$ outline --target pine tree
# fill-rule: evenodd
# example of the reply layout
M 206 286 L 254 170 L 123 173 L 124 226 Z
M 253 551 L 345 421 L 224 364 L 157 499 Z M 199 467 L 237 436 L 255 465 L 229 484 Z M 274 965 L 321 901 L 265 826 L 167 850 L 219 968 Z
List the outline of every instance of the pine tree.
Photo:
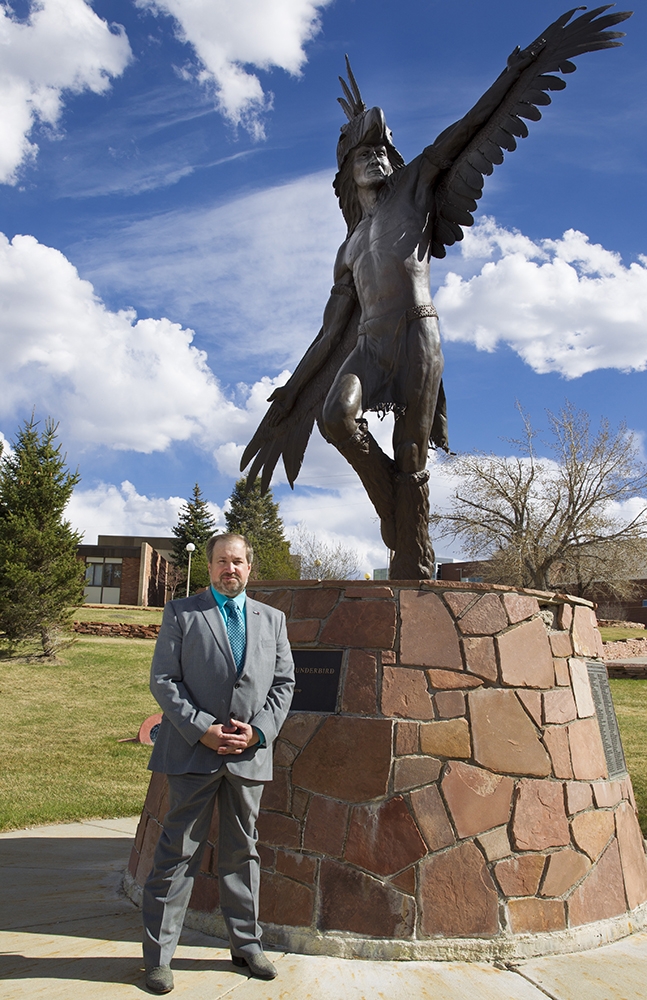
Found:
M 188 567 L 188 553 L 185 546 L 191 542 L 197 547 L 192 554 L 190 588 L 192 593 L 209 585 L 209 577 L 204 543 L 217 531 L 215 521 L 209 510 L 198 483 L 196 483 L 191 497 L 180 510 L 177 524 L 172 530 L 177 539 L 173 547 L 173 562 L 184 571 L 185 586 Z M 181 584 L 178 591 L 184 592 Z
M 260 490 L 260 481 L 258 478 L 248 491 L 245 477 L 237 481 L 230 498 L 230 509 L 224 514 L 228 531 L 244 535 L 254 547 L 254 561 L 252 576 L 256 579 L 291 579 L 298 578 L 298 572 L 290 556 L 290 546 L 284 535 L 284 528 L 279 512 L 279 505 L 273 499 L 271 489 L 262 497 Z
M 65 509 L 80 478 L 78 472 L 70 473 L 66 467 L 66 458 L 56 441 L 58 425 L 48 418 L 41 434 L 33 415 L 18 432 L 14 449 L 0 463 L 0 628 L 11 641 L 40 637 L 45 656 L 53 655 L 62 629 L 71 619 L 73 607 L 83 601 L 83 567 L 77 557 L 77 548 L 82 538 L 63 517 Z

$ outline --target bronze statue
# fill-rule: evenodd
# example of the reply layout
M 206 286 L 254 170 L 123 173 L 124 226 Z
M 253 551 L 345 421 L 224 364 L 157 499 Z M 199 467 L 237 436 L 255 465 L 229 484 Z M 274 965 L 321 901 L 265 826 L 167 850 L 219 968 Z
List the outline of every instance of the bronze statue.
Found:
M 526 49 L 515 48 L 500 76 L 464 118 L 449 127 L 407 165 L 395 147 L 381 108 L 366 109 L 347 58 L 348 83 L 340 78 L 345 97 L 338 98 L 349 121 L 342 127 L 337 149 L 338 172 L 333 183 L 349 232 L 336 257 L 333 285 L 320 332 L 285 386 L 273 391 L 270 408 L 242 456 L 241 471 L 253 460 L 248 480 L 251 484 L 262 469 L 261 488 L 265 491 L 281 454 L 291 487 L 297 478 L 315 419 L 323 436 L 338 449 L 357 472 L 379 516 L 383 541 L 392 552 L 391 579 L 421 579 L 434 577 L 434 555 L 428 532 L 429 503 L 426 466 L 429 445 L 448 450 L 446 404 L 442 381 L 443 363 L 437 315 L 430 294 L 429 259 L 445 257 L 445 248 L 464 238 L 462 227 L 471 227 L 486 175 L 529 133 L 524 120 L 539 121 L 540 107 L 552 103 L 548 92 L 565 89 L 565 81 L 553 73 L 571 74 L 577 67 L 569 60 L 585 52 L 618 46 L 624 33 L 605 30 L 631 16 L 631 11 L 606 14 L 609 4 L 571 19 L 579 7 L 562 15 Z M 385 454 L 367 429 L 365 411 L 394 412 L 393 459 Z

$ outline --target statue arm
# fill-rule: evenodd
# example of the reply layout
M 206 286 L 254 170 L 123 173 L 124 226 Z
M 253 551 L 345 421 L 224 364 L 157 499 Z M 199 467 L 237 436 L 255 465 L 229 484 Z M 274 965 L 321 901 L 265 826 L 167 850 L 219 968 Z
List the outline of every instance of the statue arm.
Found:
M 517 148 L 517 138 L 529 135 L 524 119 L 538 122 L 542 116 L 539 108 L 551 104 L 549 92 L 565 89 L 565 81 L 553 73 L 570 74 L 577 68 L 571 59 L 584 53 L 619 46 L 624 33 L 606 30 L 631 16 L 630 12 L 606 13 L 606 6 L 587 12 L 572 20 L 575 10 L 568 11 L 554 22 L 526 49 L 513 51 L 504 71 L 465 117 L 441 133 L 432 145 L 426 148 L 419 158 L 419 184 L 417 196 L 430 214 L 431 223 L 427 232 L 428 252 L 435 257 L 445 257 L 445 248 L 463 238 L 463 227 L 473 225 L 473 216 L 482 193 L 485 176 L 492 174 L 494 165 L 503 163 L 504 150 L 511 152 Z M 433 189 L 434 205 L 430 205 L 430 194 Z
M 274 390 L 267 400 L 275 405 L 275 411 L 272 417 L 273 424 L 282 420 L 289 414 L 305 385 L 317 374 L 339 342 L 346 328 L 357 303 L 357 297 L 352 279 L 352 274 L 348 271 L 333 287 L 324 311 L 322 328 L 297 366 L 291 377 L 285 385 Z

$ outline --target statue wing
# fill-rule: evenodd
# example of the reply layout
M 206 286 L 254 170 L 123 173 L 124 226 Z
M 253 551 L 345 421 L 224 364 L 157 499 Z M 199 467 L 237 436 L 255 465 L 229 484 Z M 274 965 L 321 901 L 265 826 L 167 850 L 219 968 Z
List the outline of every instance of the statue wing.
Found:
M 541 118 L 540 107 L 551 104 L 550 91 L 564 90 L 566 82 L 554 72 L 565 74 L 573 73 L 577 67 L 569 60 L 586 52 L 620 46 L 624 32 L 604 30 L 631 17 L 631 12 L 604 14 L 612 5 L 605 5 L 583 14 L 568 24 L 578 7 L 568 11 L 554 22 L 524 52 L 514 51 L 509 60 L 531 56 L 532 61 L 511 86 L 491 115 L 446 168 L 446 173 L 436 188 L 436 213 L 429 228 L 429 251 L 432 256 L 442 259 L 446 254 L 445 247 L 463 239 L 463 227 L 473 226 L 473 213 L 482 194 L 485 175 L 492 174 L 494 166 L 503 163 L 505 150 L 511 152 L 516 149 L 516 137 L 525 138 L 529 130 L 523 119 L 538 122 Z M 429 149 L 432 158 L 435 144 L 452 130 L 446 130 Z
M 321 429 L 321 418 L 324 401 L 340 368 L 356 344 L 360 312 L 360 306 L 356 305 L 343 333 L 328 355 L 322 366 L 301 388 L 292 410 L 285 414 L 279 402 L 273 402 L 261 422 L 243 454 L 240 465 L 241 472 L 252 462 L 248 475 L 248 483 L 253 483 L 261 473 L 261 493 L 265 493 L 269 485 L 278 460 L 282 457 L 288 481 L 292 488 L 301 468 L 306 448 L 316 419 Z M 317 339 L 323 335 L 321 330 Z

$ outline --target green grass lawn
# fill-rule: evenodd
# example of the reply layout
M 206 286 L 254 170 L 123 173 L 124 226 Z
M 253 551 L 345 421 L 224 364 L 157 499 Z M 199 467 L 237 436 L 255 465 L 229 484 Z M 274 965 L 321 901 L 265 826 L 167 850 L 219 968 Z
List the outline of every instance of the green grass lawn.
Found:
M 631 776 L 643 834 L 647 837 L 647 680 L 625 679 L 610 680 L 610 684 L 629 772 Z
M 161 624 L 163 608 L 140 608 L 105 606 L 101 608 L 82 606 L 74 610 L 73 620 L 80 622 L 127 623 L 148 624 Z
M 28 662 L 10 658 L 0 659 L 0 694 L 3 706 L 0 733 L 0 830 L 79 819 L 133 815 L 140 813 L 149 778 L 146 768 L 151 748 L 137 743 L 119 743 L 118 739 L 136 736 L 143 719 L 159 710 L 147 687 L 153 642 L 102 639 L 89 641 L 81 639 L 59 653 L 60 664 Z
M 599 629 L 603 642 L 623 640 L 626 639 L 647 639 L 647 629 L 637 629 L 618 627 L 600 627 Z

